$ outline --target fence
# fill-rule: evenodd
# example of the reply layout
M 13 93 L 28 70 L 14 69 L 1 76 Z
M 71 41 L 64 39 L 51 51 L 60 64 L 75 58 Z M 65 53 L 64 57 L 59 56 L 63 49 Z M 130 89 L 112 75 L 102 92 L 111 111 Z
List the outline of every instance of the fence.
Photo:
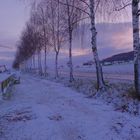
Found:
M 10 87 L 11 86 L 14 84 L 15 79 L 14 78 L 14 74 L 8 74 L 2 73 L 4 74 L 0 74 L 0 95 L 1 97 L 0 98 L 4 97 L 3 96 L 7 91 Z

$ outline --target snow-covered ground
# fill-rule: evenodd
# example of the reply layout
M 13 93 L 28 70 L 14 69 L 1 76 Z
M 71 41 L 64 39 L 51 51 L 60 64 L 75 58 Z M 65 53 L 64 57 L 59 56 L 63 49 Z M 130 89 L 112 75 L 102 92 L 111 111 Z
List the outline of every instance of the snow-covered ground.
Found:
M 134 65 L 132 62 L 130 63 L 115 64 L 113 65 L 103 66 L 103 71 L 104 73 L 119 74 L 133 74 L 134 72 Z M 84 66 L 83 63 L 90 61 L 88 60 L 92 60 L 94 59 L 90 56 L 80 56 L 78 57 L 73 57 L 73 61 L 74 71 L 83 72 L 95 72 L 96 70 L 96 69 L 95 65 L 88 66 Z M 67 57 L 59 59 L 59 67 L 60 71 L 69 71 L 69 67 L 67 66 L 68 58 Z M 48 63 L 47 61 L 48 68 L 49 70 L 53 70 L 55 69 L 54 60 L 48 58 Z
M 119 74 L 133 74 L 134 72 L 134 64 L 130 63 L 125 63 L 127 64 L 123 63 L 125 64 L 121 63 L 123 64 L 116 64 L 107 66 L 103 66 L 103 71 L 104 73 Z M 78 68 L 75 68 L 76 71 L 93 72 L 95 72 L 96 68 L 95 70 L 95 66 L 82 66 Z
M 107 66 L 103 66 L 103 68 L 104 78 L 108 80 L 118 80 L 129 81 L 133 81 L 134 79 L 134 65 L 131 63 L 124 64 L 126 63 L 122 64 L 116 64 Z M 95 65 L 90 66 L 86 66 L 80 65 L 76 64 L 78 65 L 74 65 L 74 77 L 77 78 L 91 79 L 95 79 L 96 77 L 96 70 Z M 64 65 L 61 67 L 59 67 L 59 73 L 61 77 L 69 77 L 69 68 L 65 65 L 64 67 Z M 48 68 L 48 73 L 52 76 L 56 75 L 55 74 L 55 68 L 49 67 Z
M 46 80 L 37 78 L 27 75 L 22 75 L 21 81 L 21 85 L 16 85 L 13 90 L 13 94 L 9 100 L 4 101 L 0 103 L 0 140 L 104 140 L 140 140 L 140 118 L 135 116 L 131 116 L 128 114 L 115 111 L 113 107 L 105 104 L 97 100 L 93 99 L 86 98 L 85 95 L 80 94 L 58 83 L 54 83 Z

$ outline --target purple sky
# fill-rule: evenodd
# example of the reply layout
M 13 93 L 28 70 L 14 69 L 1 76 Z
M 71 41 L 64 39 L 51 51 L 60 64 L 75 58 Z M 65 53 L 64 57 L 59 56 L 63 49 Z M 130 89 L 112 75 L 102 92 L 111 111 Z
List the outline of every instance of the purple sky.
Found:
M 14 57 L 14 52 L 13 48 L 17 49 L 16 48 L 15 45 L 18 40 L 21 33 L 25 26 L 25 24 L 29 17 L 29 7 L 28 3 L 22 2 L 25 0 L 0 0 L 0 44 L 9 46 L 11 49 L 0 48 L 0 59 L 5 59 L 9 60 L 9 59 Z M 129 51 L 132 50 L 132 30 L 130 22 L 128 25 L 128 23 L 126 24 L 111 24 L 103 26 L 103 24 L 97 26 L 98 32 L 98 48 L 101 59 L 102 58 L 121 52 Z M 76 47 L 74 51 L 75 51 L 74 55 L 78 55 L 83 54 L 88 55 L 89 50 L 91 46 L 90 45 L 90 31 L 88 27 L 86 32 L 85 35 L 85 42 L 83 43 L 84 47 L 85 48 L 81 50 L 80 45 L 80 43 L 74 43 Z M 9 55 L 5 55 L 7 51 Z M 80 38 L 76 38 L 77 41 Z
M 21 1 L 23 0 L 0 0 L 0 44 L 11 46 L 14 46 L 16 41 L 17 41 L 20 34 L 23 29 L 24 26 L 29 16 L 29 8 L 27 8 L 24 2 Z
M 22 31 L 25 26 L 25 24 L 29 17 L 29 9 L 26 3 L 21 0 L 0 0 L 0 60 L 0 64 L 4 64 L 11 65 L 14 58 L 15 53 L 16 49 L 16 43 L 19 39 L 19 37 Z M 8 48 L 2 47 L 1 46 L 8 46 Z

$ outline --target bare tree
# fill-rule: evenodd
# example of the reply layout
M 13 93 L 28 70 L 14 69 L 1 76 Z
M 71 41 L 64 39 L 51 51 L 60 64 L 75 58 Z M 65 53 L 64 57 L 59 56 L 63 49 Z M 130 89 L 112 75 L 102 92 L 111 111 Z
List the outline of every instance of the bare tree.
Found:
M 72 54 L 72 49 L 73 31 L 76 27 L 80 18 L 81 18 L 81 10 L 77 9 L 79 8 L 74 8 L 78 5 L 79 7 L 82 6 L 79 1 L 71 0 L 67 0 L 59 2 L 63 5 L 65 5 L 65 17 L 67 21 L 68 34 L 69 46 L 69 60 L 68 64 L 70 71 L 70 80 L 68 81 L 72 82 L 74 79 L 73 73 L 73 69 Z
M 136 91 L 139 96 L 140 96 L 140 49 L 139 34 L 139 10 L 140 12 L 139 7 L 139 0 L 132 0 L 132 16 L 133 32 L 133 41 L 134 57 L 134 71 L 135 87 Z
M 97 80 L 98 89 L 100 89 L 100 90 L 105 88 L 105 85 L 103 77 L 102 66 L 101 66 L 98 54 L 97 48 L 97 44 L 96 40 L 98 39 L 96 39 L 97 33 L 95 23 L 95 7 L 96 9 L 95 4 L 95 0 L 90 0 L 90 6 L 89 4 L 90 8 L 90 12 L 91 28 L 92 37 L 91 41 L 92 47 L 92 51 L 93 53 L 96 66 Z
M 36 51 L 36 47 L 37 43 L 38 43 L 36 38 L 37 34 L 34 31 L 33 26 L 32 28 L 31 24 L 27 23 L 26 28 L 23 32 L 21 36 L 20 42 L 18 44 L 18 49 L 14 63 L 15 66 L 19 67 L 19 66 L 22 62 L 26 62 L 28 60 L 34 55 Z
M 95 24 L 96 18 L 96 14 L 97 10 L 99 7 L 99 5 L 102 5 L 102 1 L 98 0 L 79 0 L 84 6 L 82 8 L 77 6 L 74 8 L 81 10 L 81 12 L 83 12 L 85 16 L 85 14 L 89 17 L 91 25 L 91 33 L 92 35 L 91 40 L 92 52 L 94 57 L 95 65 L 96 63 L 96 68 L 97 82 L 98 90 L 104 90 L 106 86 L 105 85 L 104 79 L 103 76 L 102 68 L 98 54 L 97 45 L 97 38 L 96 23 Z
M 63 17 L 65 17 L 64 6 L 62 5 L 60 5 L 60 0 L 55 0 L 57 1 L 52 0 L 48 0 L 48 6 L 49 4 L 47 11 L 48 15 L 48 19 L 49 25 L 48 25 L 50 29 L 51 43 L 52 47 L 53 46 L 55 53 L 55 78 L 58 78 L 59 77 L 58 68 L 58 58 L 60 50 L 63 44 L 66 40 L 67 36 L 67 22 L 65 18 Z
M 134 58 L 134 83 L 136 92 L 140 97 L 140 47 L 139 32 L 139 17 L 140 13 L 139 4 L 140 0 L 119 0 L 117 5 L 115 1 L 115 0 L 113 1 L 115 6 L 114 7 L 114 11 L 116 12 L 120 12 L 120 11 L 125 9 L 126 7 L 131 6 L 132 12 L 132 19 L 133 35 L 133 42 Z
M 44 74 L 46 77 L 47 73 L 47 53 L 49 49 L 50 45 L 49 44 L 49 30 L 47 22 L 47 12 L 46 14 L 47 10 L 46 3 L 44 5 L 44 1 L 43 1 L 37 5 L 37 10 L 39 25 L 38 25 L 41 32 L 41 33 L 43 40 L 42 40 L 44 51 Z
M 43 49 L 45 48 L 44 43 L 44 39 L 45 39 L 42 28 L 43 28 L 44 25 L 42 23 L 42 12 L 40 12 L 40 9 L 38 7 L 39 3 L 34 3 L 36 2 L 32 3 L 31 13 L 30 18 L 30 22 L 34 28 L 34 29 L 38 36 L 37 37 L 38 43 L 36 51 L 38 52 L 36 52 L 38 56 L 38 71 L 40 75 L 43 75 L 43 71 L 42 60 L 42 49 Z M 46 53 L 43 55 L 46 56 Z
M 86 19 L 85 14 L 90 18 L 91 24 L 91 30 L 92 36 L 91 40 L 92 50 L 93 53 L 96 66 L 97 80 L 98 89 L 105 89 L 105 85 L 103 77 L 102 66 L 101 66 L 98 54 L 97 47 L 96 39 L 97 33 L 95 23 L 95 14 L 97 10 L 98 6 L 101 2 L 100 0 L 76 0 L 78 1 L 70 0 L 65 0 L 65 4 L 64 2 L 61 2 L 61 4 L 66 5 L 66 10 L 68 22 L 68 26 L 69 40 L 69 64 L 68 62 L 70 69 L 70 81 L 72 81 L 74 80 L 73 75 L 72 55 L 72 36 L 73 30 L 75 26 L 75 24 L 81 21 L 82 20 Z M 82 15 L 84 15 L 85 16 L 81 18 Z

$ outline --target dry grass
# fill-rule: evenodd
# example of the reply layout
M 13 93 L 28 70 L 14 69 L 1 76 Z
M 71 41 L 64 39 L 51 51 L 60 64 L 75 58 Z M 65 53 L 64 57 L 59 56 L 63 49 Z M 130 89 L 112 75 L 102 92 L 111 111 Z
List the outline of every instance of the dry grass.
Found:
M 126 95 L 128 98 L 135 99 L 136 99 L 140 101 L 140 97 L 136 92 L 134 88 L 135 87 L 131 87 L 126 91 Z

